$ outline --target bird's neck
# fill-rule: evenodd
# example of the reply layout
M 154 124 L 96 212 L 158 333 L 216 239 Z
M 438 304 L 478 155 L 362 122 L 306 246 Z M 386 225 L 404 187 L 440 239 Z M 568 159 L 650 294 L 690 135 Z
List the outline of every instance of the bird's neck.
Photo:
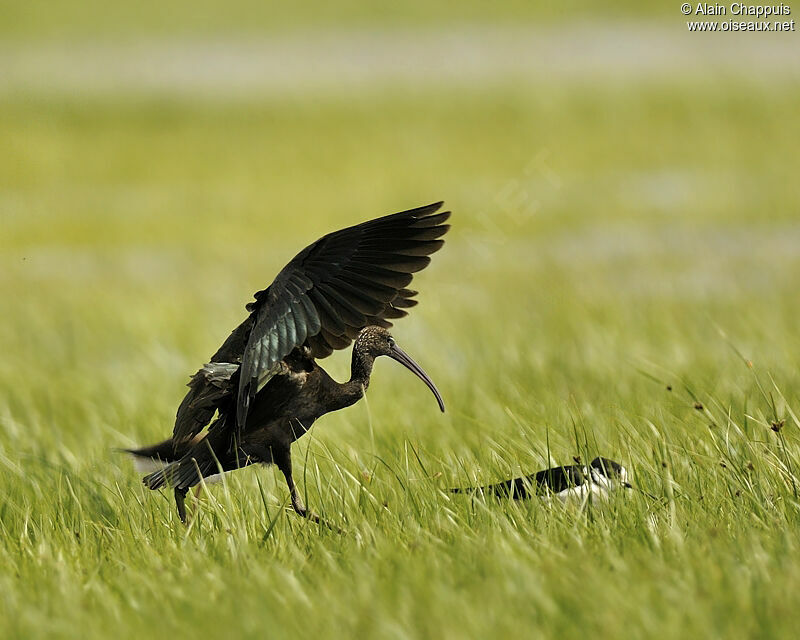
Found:
M 348 384 L 356 384 L 365 389 L 368 387 L 375 358 L 371 355 L 355 348 L 353 350 L 351 365 L 351 376 Z
M 363 397 L 365 390 L 369 387 L 370 378 L 374 362 L 374 356 L 354 348 L 351 363 L 351 375 L 350 380 L 343 385 L 344 395 L 347 401 L 347 405 L 352 404 L 356 402 Z

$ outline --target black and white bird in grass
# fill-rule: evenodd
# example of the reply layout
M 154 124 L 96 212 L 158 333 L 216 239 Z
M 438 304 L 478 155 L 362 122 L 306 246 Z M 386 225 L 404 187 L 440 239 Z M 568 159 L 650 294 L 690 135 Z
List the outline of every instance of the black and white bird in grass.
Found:
M 374 219 L 327 235 L 305 248 L 283 268 L 269 287 L 255 294 L 255 301 L 246 306 L 249 314 L 189 383 L 190 389 L 178 409 L 172 437 L 158 444 L 128 451 L 138 458 L 167 464 L 142 480 L 149 489 L 173 488 L 179 517 L 186 521 L 184 498 L 190 488 L 215 475 L 257 463 L 276 464 L 286 478 L 294 511 L 301 515 L 319 521 L 301 502 L 293 480 L 290 447 L 321 415 L 350 406 L 362 398 L 368 386 L 376 357 L 387 356 L 406 366 L 429 387 L 443 412 L 443 400 L 432 380 L 415 361 L 402 350 L 388 331 L 391 321 L 402 317 L 416 304 L 416 292 L 407 288 L 414 274 L 430 263 L 430 255 L 441 248 L 450 213 L 441 211 L 442 202 Z M 344 383 L 335 382 L 316 361 L 346 347 L 353 341 L 351 379 Z
M 578 464 L 554 467 L 529 475 L 482 487 L 459 488 L 451 489 L 452 493 L 478 493 L 516 499 L 524 499 L 535 496 L 547 499 L 555 498 L 564 502 L 574 499 L 585 499 L 591 496 L 606 498 L 618 488 L 635 489 L 628 481 L 628 473 L 625 467 L 615 461 L 601 457 L 595 457 L 588 466 Z

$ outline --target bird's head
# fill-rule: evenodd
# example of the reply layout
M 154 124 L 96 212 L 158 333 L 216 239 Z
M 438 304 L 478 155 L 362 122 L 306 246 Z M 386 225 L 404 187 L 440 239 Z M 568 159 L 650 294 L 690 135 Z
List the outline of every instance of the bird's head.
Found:
M 387 356 L 399 362 L 414 373 L 425 383 L 435 396 L 441 411 L 445 411 L 443 400 L 433 381 L 417 363 L 397 345 L 395 340 L 386 328 L 378 326 L 367 326 L 359 333 L 354 346 L 354 351 L 375 358 L 379 356 Z
M 596 457 L 590 464 L 590 471 L 594 482 L 612 488 L 617 485 L 621 485 L 625 487 L 629 486 L 627 470 L 619 463 L 610 459 L 601 457 Z
M 614 489 L 620 486 L 624 488 L 637 491 L 645 495 L 654 500 L 658 500 L 655 496 L 639 488 L 634 486 L 629 482 L 627 469 L 616 461 L 601 457 L 596 457 L 590 464 L 590 471 L 594 482 L 610 489 Z

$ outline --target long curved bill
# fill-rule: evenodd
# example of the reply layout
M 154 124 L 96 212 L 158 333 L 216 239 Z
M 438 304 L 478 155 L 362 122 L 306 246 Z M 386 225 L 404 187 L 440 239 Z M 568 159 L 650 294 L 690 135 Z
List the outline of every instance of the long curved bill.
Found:
M 418 364 L 407 354 L 395 344 L 390 349 L 389 357 L 399 362 L 414 373 L 425 383 L 435 396 L 441 411 L 445 411 L 443 400 L 436 386 L 432 380 Z

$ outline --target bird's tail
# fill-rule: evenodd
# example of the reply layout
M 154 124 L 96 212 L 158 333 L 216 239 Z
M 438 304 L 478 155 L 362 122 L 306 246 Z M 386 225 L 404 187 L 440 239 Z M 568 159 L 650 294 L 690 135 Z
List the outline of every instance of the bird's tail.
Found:
M 449 488 L 447 492 L 454 493 L 467 493 L 489 495 L 505 498 L 520 499 L 525 499 L 531 495 L 531 480 L 527 477 L 519 477 L 495 484 L 476 487 Z
M 169 438 L 159 443 L 135 449 L 124 449 L 123 451 L 138 458 L 148 458 L 158 460 L 166 463 L 174 461 L 181 457 L 181 454 L 175 451 L 172 438 Z
M 180 456 L 173 456 L 169 464 L 145 476 L 142 481 L 147 487 L 154 490 L 167 486 L 177 489 L 186 489 L 199 483 L 204 477 L 216 474 L 219 470 L 220 464 L 219 458 L 227 447 L 220 447 L 214 446 L 219 438 L 215 438 L 215 434 L 209 434 L 197 442 Z
M 122 449 L 121 451 L 128 454 L 132 457 L 137 471 L 144 472 L 153 471 L 179 459 L 185 454 L 188 449 L 188 445 L 176 448 L 173 443 L 173 439 L 169 438 L 161 442 L 151 445 L 134 449 Z
M 155 490 L 167 486 L 179 490 L 184 490 L 200 483 L 202 479 L 246 466 L 263 460 L 242 446 L 234 447 L 233 436 L 225 426 L 226 416 L 222 416 L 213 423 L 205 436 L 198 440 L 178 459 L 158 470 L 145 476 L 142 482 L 149 488 Z
M 171 463 L 143 477 L 143 482 L 149 489 L 156 490 L 166 486 L 176 489 L 187 489 L 199 483 L 202 478 L 216 474 L 218 470 L 218 464 L 212 452 L 205 453 L 201 450 L 187 455 L 180 460 Z

